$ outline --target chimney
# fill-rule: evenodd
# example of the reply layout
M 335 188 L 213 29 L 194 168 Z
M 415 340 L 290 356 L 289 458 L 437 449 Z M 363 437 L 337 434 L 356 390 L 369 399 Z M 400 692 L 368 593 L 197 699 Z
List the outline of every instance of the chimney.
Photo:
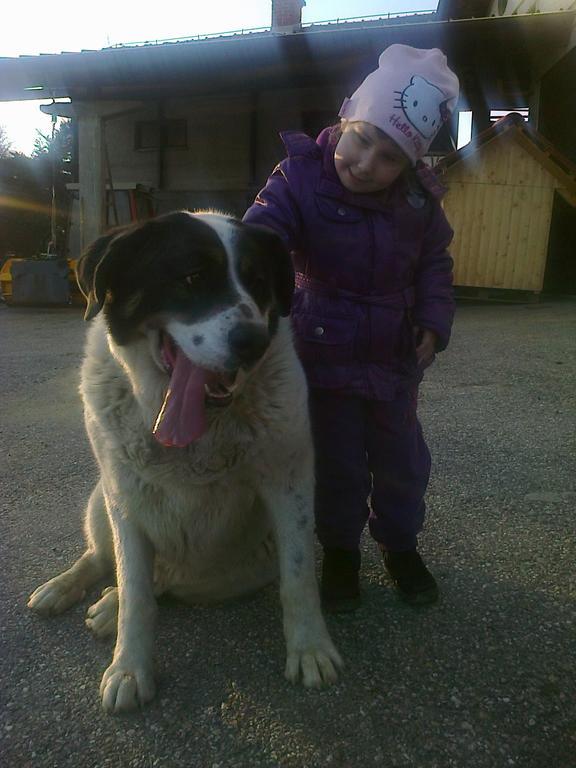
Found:
M 306 4 L 305 0 L 272 0 L 272 20 L 271 31 L 283 34 L 290 34 L 301 29 L 301 21 L 302 9 Z

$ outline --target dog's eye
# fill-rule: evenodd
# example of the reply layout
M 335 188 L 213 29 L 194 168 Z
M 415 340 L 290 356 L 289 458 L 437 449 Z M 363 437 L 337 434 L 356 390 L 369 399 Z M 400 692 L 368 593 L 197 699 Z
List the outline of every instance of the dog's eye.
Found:
M 184 277 L 185 284 L 192 286 L 196 285 L 202 277 L 202 273 L 199 269 L 198 271 L 190 273 Z

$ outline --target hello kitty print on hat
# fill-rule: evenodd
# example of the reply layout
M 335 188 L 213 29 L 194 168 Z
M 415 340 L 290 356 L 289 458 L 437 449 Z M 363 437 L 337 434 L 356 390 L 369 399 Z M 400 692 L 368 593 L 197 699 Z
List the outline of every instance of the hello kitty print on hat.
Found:
M 441 113 L 442 107 L 446 99 L 445 94 L 438 88 L 421 76 L 413 76 L 404 90 L 395 92 L 399 97 L 394 106 L 401 108 L 409 121 L 418 132 L 425 138 L 433 138 L 444 121 Z
M 459 83 L 457 76 L 449 69 L 445 55 L 438 49 L 418 49 L 403 45 L 395 44 L 386 49 L 379 57 L 379 67 L 368 76 L 349 99 L 345 99 L 339 114 L 347 120 L 368 122 L 381 130 L 396 142 L 413 163 L 425 154 L 442 125 L 449 117 L 458 101 Z

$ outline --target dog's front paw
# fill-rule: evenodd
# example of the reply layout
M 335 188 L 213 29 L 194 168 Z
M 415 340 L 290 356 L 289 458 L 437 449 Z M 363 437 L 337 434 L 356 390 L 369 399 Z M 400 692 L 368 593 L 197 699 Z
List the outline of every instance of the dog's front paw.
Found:
M 30 609 L 43 616 L 49 616 L 61 613 L 74 604 L 83 599 L 85 595 L 85 590 L 73 582 L 64 575 L 60 575 L 40 586 L 31 594 L 27 604 Z
M 102 593 L 102 598 L 88 609 L 85 622 L 88 628 L 100 639 L 115 635 L 117 630 L 118 608 L 118 591 L 117 587 L 108 587 Z
M 113 662 L 104 673 L 100 688 L 102 700 L 102 705 L 105 711 L 112 714 L 117 714 L 130 711 L 143 706 L 155 697 L 155 682 L 152 668 L 144 665 L 125 663 L 120 659 Z
M 338 677 L 337 668 L 343 667 L 343 662 L 338 652 L 326 631 L 320 637 L 298 642 L 294 645 L 288 647 L 285 676 L 290 682 L 297 683 L 300 679 L 305 687 L 320 687 L 334 683 Z

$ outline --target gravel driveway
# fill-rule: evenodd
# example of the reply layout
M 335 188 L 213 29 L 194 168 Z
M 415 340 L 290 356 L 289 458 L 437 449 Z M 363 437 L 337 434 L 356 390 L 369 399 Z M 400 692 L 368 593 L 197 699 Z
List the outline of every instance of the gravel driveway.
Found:
M 459 305 L 451 348 L 439 357 L 421 390 L 421 416 L 434 459 L 427 527 L 421 538 L 422 551 L 441 584 L 442 602 L 419 612 L 400 604 L 387 582 L 376 549 L 367 537 L 364 542 L 363 582 L 364 606 L 355 615 L 329 618 L 330 629 L 347 665 L 339 684 L 322 692 L 292 688 L 283 678 L 283 641 L 277 592 L 272 587 L 250 600 L 223 607 L 196 609 L 169 603 L 160 607 L 157 637 L 158 698 L 143 712 L 115 718 L 102 713 L 97 684 L 111 657 L 112 643 L 97 643 L 83 625 L 84 604 L 55 619 L 43 620 L 26 610 L 27 596 L 37 585 L 67 567 L 82 549 L 81 513 L 96 474 L 82 424 L 77 382 L 85 326 L 79 310 L 0 308 L 0 366 L 1 372 L 0 549 L 4 571 L 0 586 L 1 675 L 0 758 L 7 768 L 167 767 L 204 768 L 294 767 L 475 768 L 572 768 L 576 766 L 575 512 L 576 498 L 576 300 L 556 300 L 533 305 Z

